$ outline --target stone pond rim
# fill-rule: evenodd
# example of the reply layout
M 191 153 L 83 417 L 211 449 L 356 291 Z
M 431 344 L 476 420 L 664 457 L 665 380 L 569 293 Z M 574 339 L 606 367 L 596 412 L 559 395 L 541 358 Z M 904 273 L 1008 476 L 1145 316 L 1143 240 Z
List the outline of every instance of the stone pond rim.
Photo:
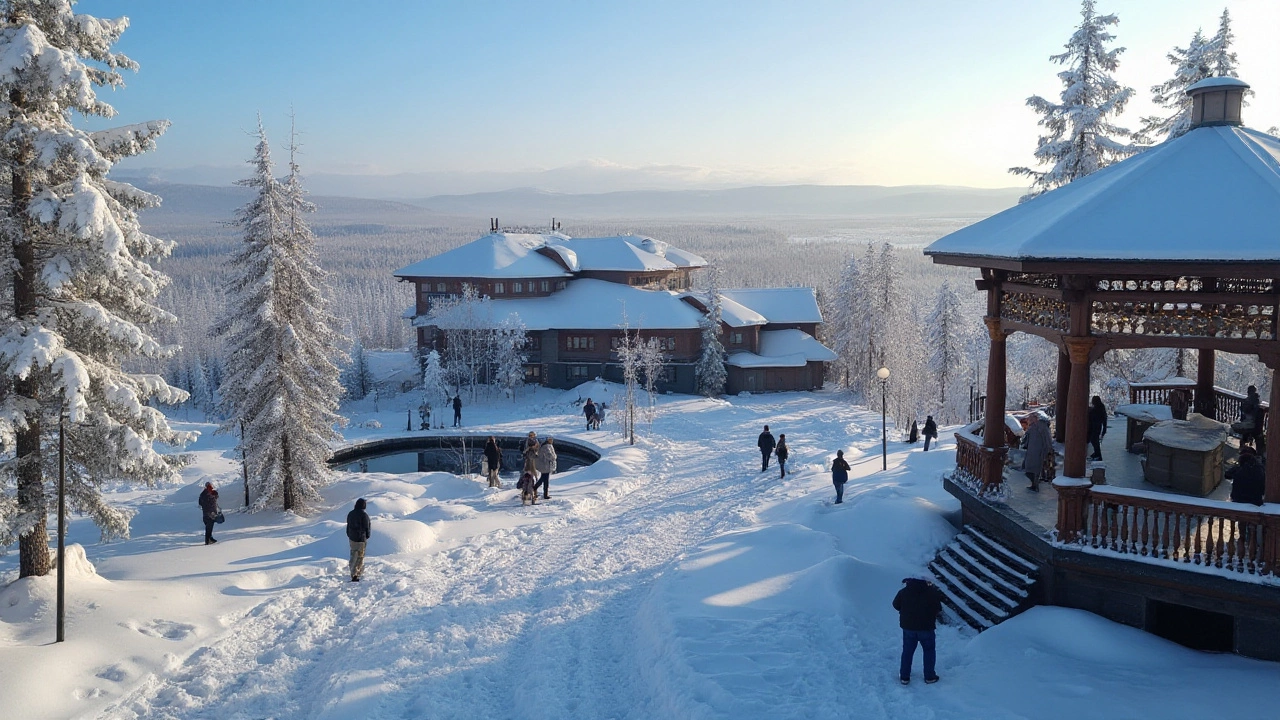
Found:
M 494 433 L 478 433 L 474 434 L 411 435 L 383 438 L 350 444 L 336 449 L 328 461 L 329 467 L 340 467 L 361 461 L 397 453 L 436 450 L 455 450 L 459 443 L 466 442 L 470 451 L 480 453 L 486 440 L 491 436 L 497 440 L 500 448 L 505 452 L 519 452 L 527 435 L 505 435 Z M 552 436 L 559 456 L 577 461 L 576 464 L 584 466 L 591 465 L 600 459 L 601 452 L 571 438 Z M 540 435 L 540 442 L 546 437 Z

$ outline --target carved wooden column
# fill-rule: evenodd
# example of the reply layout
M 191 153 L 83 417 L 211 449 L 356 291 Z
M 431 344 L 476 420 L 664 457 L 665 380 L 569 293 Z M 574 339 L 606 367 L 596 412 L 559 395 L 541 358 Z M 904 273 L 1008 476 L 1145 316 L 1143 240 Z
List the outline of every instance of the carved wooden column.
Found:
M 1092 486 L 1090 482 L 1067 478 L 1056 478 L 1053 483 L 1058 495 L 1058 511 L 1057 522 L 1058 540 L 1067 543 L 1076 542 L 1085 528 L 1087 509 Z
M 1055 411 L 1055 422 L 1054 439 L 1058 442 L 1065 442 L 1067 422 L 1067 416 L 1068 394 L 1070 383 L 1071 363 L 1069 355 L 1063 350 L 1059 348 L 1056 382 Z
M 1196 386 L 1193 408 L 1197 413 L 1216 420 L 1216 397 L 1214 391 L 1215 359 L 1215 351 L 1207 348 L 1200 348 L 1198 352 Z
M 1063 339 L 1067 346 L 1071 364 L 1070 383 L 1066 417 L 1067 423 L 1065 446 L 1064 475 L 1069 478 L 1084 479 L 1086 466 L 1087 416 L 1089 396 L 1089 374 L 1090 354 L 1096 341 L 1090 337 L 1068 337 Z
M 1009 333 L 1003 328 L 999 317 L 983 317 L 989 333 L 990 341 L 985 408 L 986 412 L 983 436 L 983 447 L 993 448 L 1005 446 L 1004 434 L 1005 422 L 1004 418 L 1006 403 L 1006 341 Z

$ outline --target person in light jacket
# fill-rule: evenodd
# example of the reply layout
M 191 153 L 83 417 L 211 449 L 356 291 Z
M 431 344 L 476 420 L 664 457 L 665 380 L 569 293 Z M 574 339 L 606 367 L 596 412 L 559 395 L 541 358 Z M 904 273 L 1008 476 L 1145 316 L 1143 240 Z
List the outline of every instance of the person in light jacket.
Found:
M 539 445 L 535 432 L 530 431 L 522 447 L 523 463 L 522 473 L 536 474 L 536 461 Z
M 535 460 L 535 466 L 540 475 L 538 480 L 534 487 L 534 494 L 541 486 L 543 493 L 543 499 L 549 499 L 549 481 L 551 475 L 556 469 L 557 456 L 552 437 L 547 437 L 538 449 Z
M 848 475 L 851 469 L 850 466 L 843 456 L 843 450 L 838 450 L 836 458 L 832 461 L 832 481 L 836 491 L 836 495 L 835 504 L 841 504 L 844 490 L 844 486 L 848 479 Z
M 1038 492 L 1038 484 L 1043 475 L 1045 463 L 1054 451 L 1048 424 L 1040 413 L 1032 413 L 1023 441 L 1026 452 L 1023 465 L 1023 470 L 1030 482 L 1028 489 L 1034 492 Z
M 360 498 L 355 502 L 354 509 L 348 513 L 346 532 L 349 540 L 350 550 L 349 569 L 352 582 L 357 582 L 361 580 L 367 543 L 371 535 L 371 521 L 366 509 L 366 502 L 364 498 Z

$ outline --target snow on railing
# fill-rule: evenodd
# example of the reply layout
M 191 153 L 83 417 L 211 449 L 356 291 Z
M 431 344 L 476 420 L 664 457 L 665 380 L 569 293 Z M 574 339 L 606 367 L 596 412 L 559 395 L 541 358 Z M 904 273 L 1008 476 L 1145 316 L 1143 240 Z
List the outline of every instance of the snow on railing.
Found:
M 1003 482 L 1003 465 L 1008 451 L 1007 447 L 987 448 L 982 445 L 982 438 L 974 432 L 982 426 L 982 422 L 975 422 L 955 432 L 956 444 L 956 467 L 949 477 L 954 483 L 963 487 L 977 497 L 998 502 L 1005 502 L 1008 498 L 1007 488 Z

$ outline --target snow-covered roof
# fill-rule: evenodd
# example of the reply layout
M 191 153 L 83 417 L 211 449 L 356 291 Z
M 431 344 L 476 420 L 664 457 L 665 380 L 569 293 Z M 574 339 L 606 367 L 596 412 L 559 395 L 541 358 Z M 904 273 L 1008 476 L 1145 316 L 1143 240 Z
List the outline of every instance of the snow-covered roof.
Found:
M 759 353 L 737 352 L 728 356 L 727 365 L 745 368 L 760 367 L 801 367 L 811 361 L 821 361 L 828 362 L 836 359 L 836 354 L 810 335 L 798 329 L 787 329 L 771 331 L 760 331 Z
M 795 288 L 757 288 L 721 290 L 722 296 L 766 318 L 768 323 L 821 323 L 822 318 L 813 288 L 797 287 Z
M 1229 262 L 1280 261 L 1277 230 L 1280 226 L 1280 138 L 1238 126 L 1204 126 L 937 240 L 924 251 L 929 255 L 1020 260 L 1175 261 Z
M 625 323 L 635 330 L 698 329 L 702 314 L 673 292 L 647 290 L 595 279 L 577 279 L 569 282 L 564 290 L 543 297 L 490 300 L 486 302 L 493 320 L 501 320 L 515 313 L 528 330 L 564 330 L 621 328 Z M 420 317 L 414 324 L 438 324 Z
M 722 322 L 731 327 L 743 327 L 765 325 L 768 321 L 764 316 L 721 294 L 720 298 Z M 680 298 L 688 298 L 697 302 L 699 307 L 706 308 L 708 304 L 706 292 L 687 291 L 680 294 Z
M 665 244 L 651 239 L 640 236 L 617 236 L 597 238 L 575 238 L 559 243 L 576 253 L 581 270 L 620 271 L 661 271 L 678 269 L 675 264 L 653 250 L 665 250 Z M 650 249 L 645 249 L 642 244 L 648 244 Z
M 1250 85 L 1237 78 L 1228 76 L 1221 76 L 1219 77 L 1211 77 L 1203 79 L 1186 88 L 1185 93 L 1189 94 L 1193 91 L 1206 88 L 1229 87 L 1250 88 Z
M 559 234 L 546 235 L 515 233 L 492 233 L 454 249 L 419 261 L 395 271 L 396 277 L 457 277 L 510 278 L 568 277 L 572 275 L 554 260 L 535 251 L 548 244 L 562 245 L 566 237 Z
M 708 262 L 700 256 L 688 251 L 681 249 L 668 246 L 663 256 L 669 261 L 682 268 L 696 268 L 708 266 Z

